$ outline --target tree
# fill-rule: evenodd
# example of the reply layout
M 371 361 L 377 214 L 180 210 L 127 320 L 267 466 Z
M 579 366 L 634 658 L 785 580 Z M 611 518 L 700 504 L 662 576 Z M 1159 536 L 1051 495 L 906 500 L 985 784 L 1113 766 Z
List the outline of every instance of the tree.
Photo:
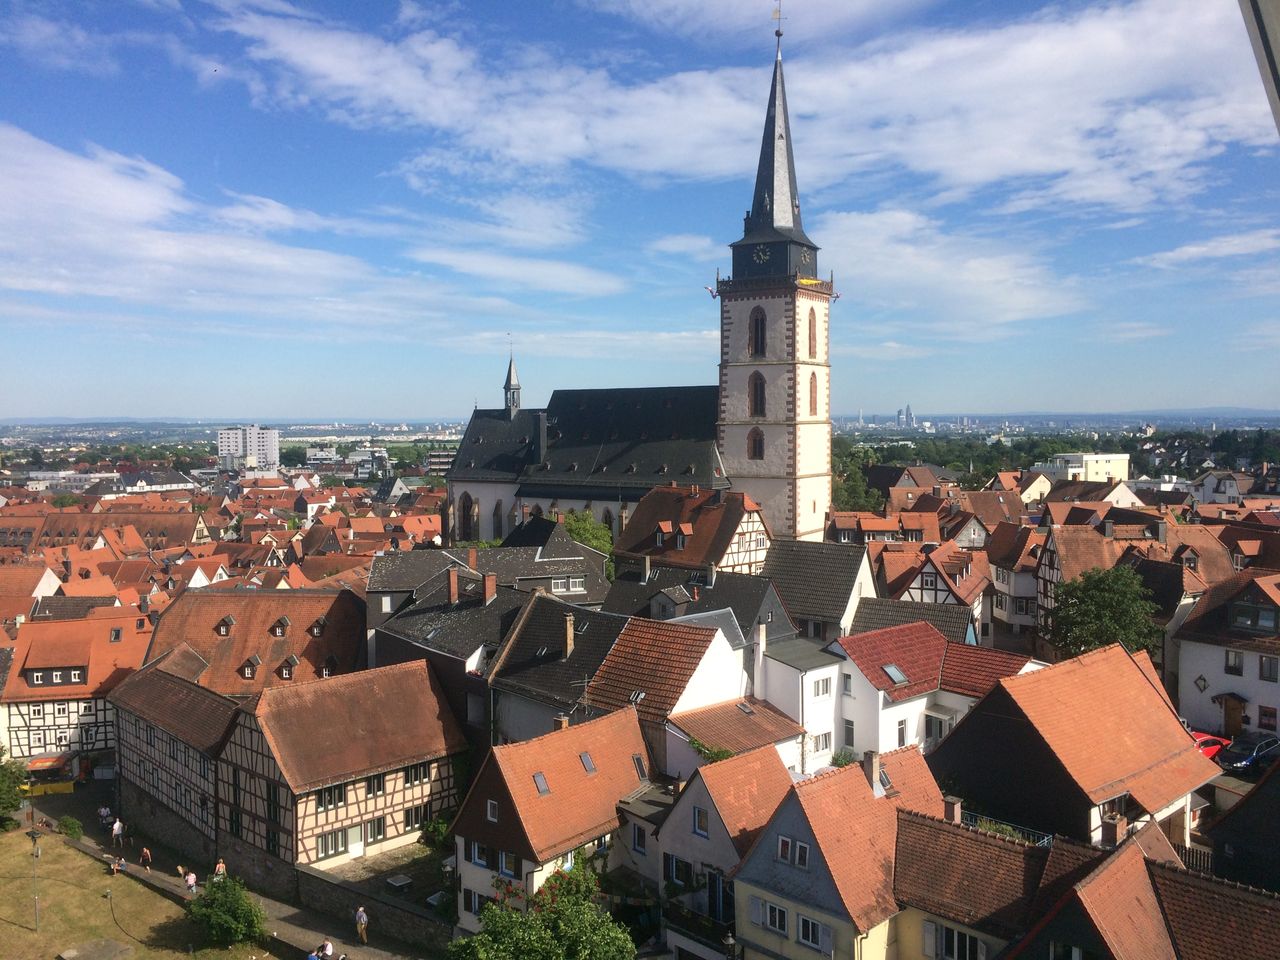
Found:
M 260 938 L 265 935 L 265 913 L 260 905 L 254 901 L 239 878 L 225 876 L 206 885 L 204 892 L 187 905 L 188 913 L 203 929 L 213 943 L 224 946 Z
M 289 446 L 280 449 L 280 461 L 282 466 L 289 467 L 303 467 L 307 464 L 306 452 L 306 448 L 301 446 Z
M 77 506 L 83 503 L 83 499 L 75 494 L 64 493 L 54 496 L 51 502 L 53 506 L 60 509 L 73 506 Z
M 607 555 L 611 554 L 613 543 L 612 531 L 606 525 L 599 521 L 589 512 L 579 513 L 571 510 L 563 518 L 564 529 L 573 540 Z
M 6 825 L 12 822 L 12 814 L 20 808 L 23 798 L 19 788 L 26 782 L 27 772 L 25 764 L 16 760 L 4 760 L 5 748 L 0 747 L 0 824 Z
M 1079 577 L 1059 584 L 1055 587 L 1054 604 L 1050 619 L 1050 640 L 1062 653 L 1072 656 L 1115 643 L 1120 643 L 1131 652 L 1157 650 L 1164 634 L 1153 618 L 1159 608 L 1149 600 L 1150 593 L 1135 570 L 1127 566 L 1117 566 L 1110 569 L 1098 569 L 1087 571 Z
M 530 898 L 525 910 L 517 895 L 504 888 L 499 890 L 500 899 L 486 905 L 481 914 L 482 932 L 471 937 L 450 942 L 448 949 L 449 960 L 635 960 L 635 947 L 625 927 L 613 920 L 595 901 L 599 891 L 598 881 L 581 854 L 572 870 L 555 874 Z

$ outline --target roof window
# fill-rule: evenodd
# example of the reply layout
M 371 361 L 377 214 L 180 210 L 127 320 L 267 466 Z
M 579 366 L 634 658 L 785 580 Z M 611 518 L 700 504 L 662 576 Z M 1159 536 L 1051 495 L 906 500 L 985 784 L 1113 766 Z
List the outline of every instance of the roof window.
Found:
M 634 754 L 632 758 L 634 767 L 636 771 L 637 775 L 640 779 L 647 779 L 647 774 L 645 768 L 643 757 L 639 754 Z
M 122 637 L 122 629 L 118 627 L 112 627 L 110 631 L 110 643 L 117 643 L 121 641 Z
M 550 790 L 545 776 L 542 772 L 535 772 L 533 778 L 539 795 L 544 795 L 549 794 Z
M 595 773 L 597 768 L 593 760 L 588 752 L 585 751 L 578 754 L 585 771 L 589 774 Z
M 885 672 L 895 684 L 902 684 L 907 683 L 907 678 L 898 665 L 894 664 L 888 664 L 883 667 Z

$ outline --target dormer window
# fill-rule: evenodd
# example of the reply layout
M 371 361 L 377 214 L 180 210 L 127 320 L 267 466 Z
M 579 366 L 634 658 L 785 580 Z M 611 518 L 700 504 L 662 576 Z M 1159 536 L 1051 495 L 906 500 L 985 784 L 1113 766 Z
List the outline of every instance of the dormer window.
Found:
M 681 551 L 685 549 L 686 537 L 683 532 L 678 532 L 676 536 L 676 549 Z
M 234 617 L 229 615 L 218 622 L 216 629 L 217 634 L 224 637 L 229 635 L 235 622 Z
M 336 672 L 338 663 L 334 656 L 329 656 L 325 661 L 322 667 L 321 676 L 327 678 L 333 676 Z
M 241 674 L 244 679 L 254 679 L 257 667 L 261 665 L 261 659 L 255 654 L 245 661 L 241 668 Z
M 271 635 L 277 637 L 284 637 L 290 622 L 288 616 L 282 616 L 271 626 Z
M 323 616 L 318 618 L 311 626 L 309 629 L 309 633 L 314 637 L 318 638 L 323 634 L 326 621 Z
M 37 671 L 30 674 L 32 685 L 40 685 L 44 683 L 44 673 L 41 671 Z
M 111 643 L 117 643 L 121 641 L 122 637 L 122 629 L 118 627 L 114 627 L 110 629 L 110 635 L 109 639 Z

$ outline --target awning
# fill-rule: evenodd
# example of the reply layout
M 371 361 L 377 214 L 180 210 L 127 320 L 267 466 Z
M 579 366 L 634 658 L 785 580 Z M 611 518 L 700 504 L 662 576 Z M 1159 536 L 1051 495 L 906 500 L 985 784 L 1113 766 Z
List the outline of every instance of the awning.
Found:
M 1224 692 L 1212 696 L 1210 701 L 1216 704 L 1221 704 L 1227 700 L 1233 700 L 1242 704 L 1246 704 L 1250 701 L 1245 697 L 1234 692 Z
M 68 765 L 71 759 L 71 753 L 62 753 L 60 754 L 44 754 L 31 758 L 27 764 L 27 771 L 33 773 L 45 772 L 59 769 Z

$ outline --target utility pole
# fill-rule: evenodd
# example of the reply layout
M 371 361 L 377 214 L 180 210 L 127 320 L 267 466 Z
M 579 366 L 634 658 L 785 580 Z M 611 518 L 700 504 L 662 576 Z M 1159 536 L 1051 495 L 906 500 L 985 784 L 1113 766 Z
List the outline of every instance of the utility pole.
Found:
M 34 895 L 35 933 L 39 933 L 39 903 L 37 867 L 40 856 L 40 849 L 38 844 L 41 837 L 41 832 L 33 827 L 26 835 L 32 840 L 33 885 Z

